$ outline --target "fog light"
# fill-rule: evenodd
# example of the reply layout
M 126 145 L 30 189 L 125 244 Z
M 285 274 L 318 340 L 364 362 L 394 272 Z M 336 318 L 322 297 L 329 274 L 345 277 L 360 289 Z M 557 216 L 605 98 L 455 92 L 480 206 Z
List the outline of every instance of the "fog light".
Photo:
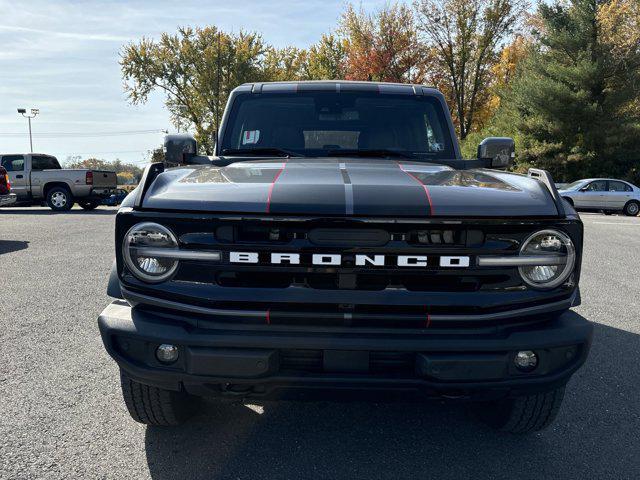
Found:
M 528 372 L 533 371 L 536 367 L 538 363 L 538 357 L 533 351 L 528 350 L 524 351 L 518 351 L 514 359 L 515 364 L 518 369 L 522 371 Z
M 177 346 L 169 344 L 161 344 L 156 351 L 156 356 L 159 361 L 163 363 L 169 364 L 174 362 L 178 359 L 179 351 Z

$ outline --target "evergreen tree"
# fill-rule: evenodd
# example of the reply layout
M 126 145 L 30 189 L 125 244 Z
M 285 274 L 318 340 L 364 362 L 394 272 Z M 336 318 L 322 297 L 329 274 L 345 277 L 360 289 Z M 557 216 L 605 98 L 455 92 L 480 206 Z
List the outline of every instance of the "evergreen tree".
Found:
M 548 168 L 558 180 L 573 180 L 580 177 L 601 176 L 617 176 L 636 180 L 640 158 L 640 46 L 637 36 L 628 46 L 629 36 L 616 34 L 624 23 L 635 22 L 630 12 L 623 13 L 618 24 L 610 24 L 611 10 L 625 0 L 570 0 L 540 5 L 533 34 L 537 42 L 505 99 L 503 116 L 513 121 L 518 132 L 525 137 L 524 145 L 520 145 L 520 162 Z M 628 44 L 624 49 L 620 44 L 622 40 Z

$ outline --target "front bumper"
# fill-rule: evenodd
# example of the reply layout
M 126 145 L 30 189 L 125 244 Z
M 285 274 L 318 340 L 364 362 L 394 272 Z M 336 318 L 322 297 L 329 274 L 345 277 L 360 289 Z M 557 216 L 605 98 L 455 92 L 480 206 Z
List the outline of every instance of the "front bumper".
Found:
M 4 195 L 0 195 L 0 207 L 3 207 L 12 205 L 16 202 L 17 198 L 17 194 L 8 194 Z
M 249 397 L 281 397 L 284 393 L 299 392 L 357 391 L 414 392 L 422 396 L 483 399 L 522 395 L 550 390 L 566 383 L 570 377 L 586 360 L 592 339 L 593 325 L 570 310 L 552 321 L 500 330 L 490 335 L 440 335 L 426 331 L 422 334 L 325 333 L 297 331 L 270 330 L 268 325 L 256 330 L 205 329 L 170 319 L 161 314 L 130 307 L 125 301 L 115 301 L 104 310 L 97 321 L 106 350 L 130 376 L 139 382 L 173 390 L 183 390 L 196 395 L 223 395 Z M 534 350 L 539 358 L 539 365 L 533 372 L 523 373 L 516 369 L 512 358 L 518 350 Z M 162 342 L 177 345 L 180 353 L 177 361 L 171 365 L 163 365 L 155 358 L 155 350 Z

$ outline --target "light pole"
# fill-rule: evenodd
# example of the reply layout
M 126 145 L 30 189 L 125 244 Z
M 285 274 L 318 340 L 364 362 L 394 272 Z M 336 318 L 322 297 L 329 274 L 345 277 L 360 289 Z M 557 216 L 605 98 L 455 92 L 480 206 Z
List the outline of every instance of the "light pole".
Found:
M 30 114 L 27 114 L 25 108 L 18 108 L 17 111 L 18 113 L 22 114 L 23 117 L 28 118 L 29 133 L 30 143 L 30 149 L 32 154 L 33 152 L 32 134 L 31 127 L 31 118 L 32 118 L 36 117 L 39 113 L 39 109 L 31 108 L 30 110 Z

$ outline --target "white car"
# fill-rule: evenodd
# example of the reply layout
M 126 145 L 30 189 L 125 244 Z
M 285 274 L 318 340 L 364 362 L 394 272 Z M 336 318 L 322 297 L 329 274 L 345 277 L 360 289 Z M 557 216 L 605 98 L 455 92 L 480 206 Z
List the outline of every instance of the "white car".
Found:
M 558 192 L 558 193 L 578 210 L 602 210 L 606 213 L 621 211 L 626 215 L 631 216 L 637 216 L 640 211 L 640 188 L 628 182 L 622 180 L 601 178 L 579 180 L 568 185 Z

